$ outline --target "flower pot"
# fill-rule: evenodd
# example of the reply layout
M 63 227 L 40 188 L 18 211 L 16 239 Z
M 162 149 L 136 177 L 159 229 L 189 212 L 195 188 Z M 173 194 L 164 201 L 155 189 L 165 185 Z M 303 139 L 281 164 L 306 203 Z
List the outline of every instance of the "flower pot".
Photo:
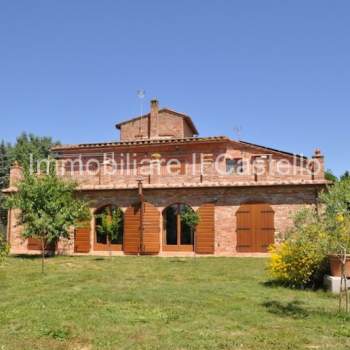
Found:
M 330 267 L 331 275 L 337 277 L 341 277 L 341 262 L 339 256 L 340 255 L 333 254 L 328 256 L 330 264 Z M 346 260 L 345 266 L 346 272 L 347 277 L 350 278 L 350 255 L 347 255 Z

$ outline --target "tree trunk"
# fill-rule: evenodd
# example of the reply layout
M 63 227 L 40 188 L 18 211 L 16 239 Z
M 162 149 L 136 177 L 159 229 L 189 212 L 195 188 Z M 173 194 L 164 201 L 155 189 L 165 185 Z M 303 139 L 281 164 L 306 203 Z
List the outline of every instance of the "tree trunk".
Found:
M 112 256 L 111 241 L 111 240 L 108 236 L 107 238 L 108 242 L 108 247 L 110 259 Z
M 41 265 L 42 269 L 41 270 L 42 274 L 44 274 L 44 269 L 45 253 L 45 241 L 43 237 L 41 238 L 41 242 L 42 258 L 42 267 Z
M 345 310 L 348 314 L 349 310 L 349 296 L 347 284 L 347 272 L 346 268 L 347 252 L 345 248 L 343 252 L 343 253 L 339 258 L 341 265 L 341 278 L 340 283 L 339 304 L 339 312 L 341 311 L 342 307 L 342 302 L 345 297 Z

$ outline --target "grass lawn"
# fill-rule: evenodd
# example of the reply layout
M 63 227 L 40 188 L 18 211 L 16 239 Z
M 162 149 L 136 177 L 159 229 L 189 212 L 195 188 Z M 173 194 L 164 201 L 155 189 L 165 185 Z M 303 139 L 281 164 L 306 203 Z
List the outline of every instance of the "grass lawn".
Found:
M 10 257 L 0 271 L 0 349 L 85 349 L 269 349 L 350 349 L 350 316 L 337 314 L 337 298 L 321 291 L 317 292 L 294 290 L 266 285 L 265 260 L 257 258 L 195 258 L 124 257 L 116 258 L 76 257 L 55 257 L 47 260 L 47 272 L 43 277 L 40 272 L 40 259 Z

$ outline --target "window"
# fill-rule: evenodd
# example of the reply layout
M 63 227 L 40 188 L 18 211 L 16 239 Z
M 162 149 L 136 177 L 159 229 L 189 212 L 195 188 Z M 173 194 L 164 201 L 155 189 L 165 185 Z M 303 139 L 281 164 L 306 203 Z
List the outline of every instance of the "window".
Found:
M 194 233 L 189 226 L 182 222 L 181 217 L 181 213 L 185 210 L 191 209 L 188 205 L 184 204 L 174 204 L 164 209 L 163 213 L 164 229 L 164 235 L 165 245 L 176 250 L 176 248 L 186 247 L 191 248 L 188 250 L 193 250 L 194 238 Z
M 260 155 L 256 155 L 252 156 L 252 162 L 254 169 L 254 174 L 255 176 L 260 175 L 258 176 L 264 175 L 268 175 L 270 168 L 271 155 L 266 154 L 262 154 Z
M 186 167 L 184 162 L 180 162 L 178 163 L 170 163 L 169 166 L 169 170 L 171 175 L 185 175 L 186 171 Z
M 226 159 L 226 172 L 228 175 L 235 174 L 242 174 L 244 169 L 243 168 L 243 162 L 242 158 L 236 158 L 232 159 Z

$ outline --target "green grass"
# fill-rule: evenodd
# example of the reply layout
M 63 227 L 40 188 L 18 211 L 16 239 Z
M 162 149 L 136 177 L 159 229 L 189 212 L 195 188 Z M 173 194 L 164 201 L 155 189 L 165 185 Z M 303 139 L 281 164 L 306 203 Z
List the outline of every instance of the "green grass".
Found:
M 321 291 L 317 292 L 295 290 L 268 285 L 265 270 L 265 260 L 256 258 L 183 258 L 133 257 L 108 258 L 84 257 L 59 257 L 48 259 L 44 277 L 40 272 L 40 259 L 8 258 L 5 266 L 0 269 L 0 349 L 82 349 L 260 349 L 350 349 L 350 316 L 337 314 L 337 298 Z

